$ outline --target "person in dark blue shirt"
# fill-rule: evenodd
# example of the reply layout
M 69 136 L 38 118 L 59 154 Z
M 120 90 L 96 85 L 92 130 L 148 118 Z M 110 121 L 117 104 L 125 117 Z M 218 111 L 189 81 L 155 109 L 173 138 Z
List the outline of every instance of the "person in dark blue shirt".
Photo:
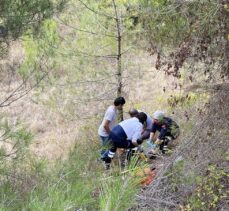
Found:
M 169 141 L 175 139 L 179 136 L 180 131 L 179 127 L 175 121 L 168 117 L 165 117 L 164 113 L 161 111 L 155 111 L 153 115 L 153 123 L 150 135 L 150 139 L 156 144 L 156 147 L 159 146 L 159 149 L 163 152 L 161 153 L 165 153 Z M 159 131 L 159 134 L 157 138 L 156 131 Z

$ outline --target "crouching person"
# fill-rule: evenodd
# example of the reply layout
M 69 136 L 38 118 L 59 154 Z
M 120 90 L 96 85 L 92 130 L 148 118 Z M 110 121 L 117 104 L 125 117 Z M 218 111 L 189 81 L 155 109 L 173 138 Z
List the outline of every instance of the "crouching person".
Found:
M 169 142 L 170 141 L 177 138 L 179 136 L 180 132 L 180 131 L 179 127 L 175 121 L 168 117 L 166 117 L 162 111 L 155 111 L 153 115 L 153 123 L 150 136 L 151 142 L 152 140 L 155 145 L 155 147 L 159 147 L 162 153 L 165 153 L 166 149 L 167 151 L 167 146 Z M 156 135 L 156 131 L 159 131 L 159 135 L 157 138 Z
M 148 140 L 149 139 L 152 126 L 153 122 L 151 117 L 147 114 L 144 112 L 142 112 L 146 114 L 147 118 L 145 123 L 143 127 L 143 132 L 142 130 L 141 137 L 138 139 L 142 140 L 143 143 L 145 139 L 146 140 Z M 140 147 L 136 147 L 133 149 L 128 150 L 127 155 L 127 160 L 130 161 L 132 156 L 136 154 L 137 150 L 139 152 L 143 152 L 143 150 L 140 145 Z M 131 117 L 136 117 L 141 111 L 134 108 L 131 108 L 129 111 L 130 118 Z
M 152 126 L 153 122 L 152 123 L 152 118 L 147 114 L 144 112 L 142 113 L 145 113 L 147 115 L 146 124 L 144 124 L 142 133 L 140 139 L 143 141 L 149 139 Z M 138 110 L 134 108 L 131 108 L 129 111 L 130 118 L 131 117 L 136 117 L 141 111 Z
M 105 161 L 106 167 L 109 168 L 110 166 L 111 161 L 114 156 L 116 152 L 117 148 L 121 148 L 128 149 L 134 148 L 142 144 L 142 140 L 140 140 L 141 134 L 143 129 L 143 125 L 145 124 L 147 117 L 146 113 L 140 112 L 135 117 L 125 120 L 121 122 L 113 128 L 110 134 L 110 138 L 112 143 L 112 146 L 106 155 L 107 156 L 103 158 L 103 161 Z

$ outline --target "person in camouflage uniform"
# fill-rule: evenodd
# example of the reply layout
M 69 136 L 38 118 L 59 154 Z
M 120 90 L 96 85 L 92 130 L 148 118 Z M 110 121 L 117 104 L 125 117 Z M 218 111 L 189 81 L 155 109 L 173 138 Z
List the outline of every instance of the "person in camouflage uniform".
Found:
M 170 141 L 177 138 L 178 137 L 180 133 L 180 129 L 178 125 L 174 120 L 169 117 L 166 117 L 162 111 L 155 111 L 153 115 L 153 123 L 150 135 L 150 140 L 154 143 L 156 147 L 159 146 L 159 148 L 164 154 L 167 149 L 167 146 L 169 142 Z M 156 132 L 157 131 L 159 131 L 159 135 L 157 137 Z

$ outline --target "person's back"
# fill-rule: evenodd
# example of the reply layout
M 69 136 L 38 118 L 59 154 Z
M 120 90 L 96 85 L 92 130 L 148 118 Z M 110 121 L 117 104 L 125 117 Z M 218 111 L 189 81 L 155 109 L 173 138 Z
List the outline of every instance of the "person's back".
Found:
M 172 118 L 168 117 L 164 117 L 163 125 L 165 125 L 167 129 L 167 133 L 174 139 L 177 138 L 180 132 L 180 130 L 178 125 Z
M 153 120 L 152 119 L 149 115 L 144 112 L 142 113 L 146 114 L 147 118 L 146 121 L 146 125 L 144 125 L 144 130 L 142 131 L 141 138 L 139 139 L 144 140 L 145 140 L 149 138 L 150 136 L 150 132 L 153 124 Z M 143 112 L 134 108 L 131 108 L 129 111 L 130 118 L 131 117 L 135 117 L 137 116 L 139 112 Z
M 114 156 L 115 152 L 116 152 L 117 148 L 125 148 L 123 149 L 133 148 L 143 143 L 140 139 L 142 130 L 143 130 L 143 126 L 146 121 L 147 117 L 145 113 L 141 112 L 136 115 L 138 116 L 123 121 L 121 122 L 113 128 L 110 134 L 110 137 L 112 141 L 112 146 L 102 159 L 105 163 L 109 164 Z
M 160 133 L 158 137 L 161 140 L 163 140 L 167 134 L 167 136 L 170 136 L 173 138 L 175 138 L 179 135 L 177 134 L 179 131 L 179 127 L 175 121 L 172 118 L 168 117 L 163 117 L 163 119 L 160 123 L 156 122 L 153 123 L 152 129 L 151 131 L 155 133 L 157 129 Z
M 151 117 L 147 114 L 146 113 L 147 116 L 146 125 L 147 123 L 146 130 L 149 130 L 150 131 L 152 127 L 153 123 L 153 121 Z
M 119 124 L 123 129 L 127 135 L 127 139 L 130 140 L 135 139 L 135 138 L 140 136 L 143 129 L 143 126 L 136 117 L 135 117 L 128 119 L 121 122 Z

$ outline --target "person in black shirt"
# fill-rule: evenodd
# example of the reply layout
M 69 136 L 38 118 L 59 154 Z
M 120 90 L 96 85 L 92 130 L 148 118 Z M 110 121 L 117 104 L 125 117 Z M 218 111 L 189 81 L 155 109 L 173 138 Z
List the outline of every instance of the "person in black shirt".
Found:
M 159 149 L 163 152 L 161 153 L 165 153 L 169 141 L 175 139 L 179 136 L 180 132 L 180 131 L 179 127 L 175 121 L 168 117 L 165 117 L 164 113 L 161 111 L 155 111 L 153 115 L 153 123 L 150 135 L 151 142 L 152 140 L 156 146 L 159 146 Z M 156 131 L 159 131 L 159 134 L 157 138 Z

